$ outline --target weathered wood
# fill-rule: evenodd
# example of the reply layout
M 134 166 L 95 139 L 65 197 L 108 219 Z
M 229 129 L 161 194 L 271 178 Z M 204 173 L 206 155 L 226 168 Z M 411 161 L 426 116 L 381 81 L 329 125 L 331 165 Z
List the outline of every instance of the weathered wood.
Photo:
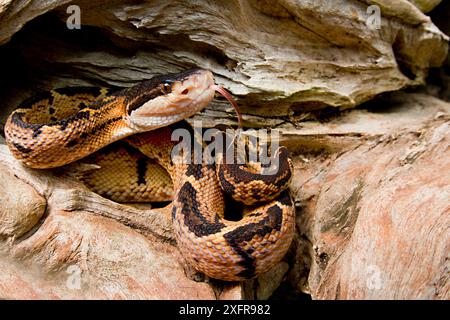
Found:
M 267 298 L 279 285 L 286 271 L 286 262 L 281 273 L 279 267 L 270 271 L 260 281 L 252 281 L 252 285 L 245 289 L 242 284 L 214 281 L 210 284 L 193 280 L 185 274 L 186 264 L 176 248 L 171 223 L 170 210 L 148 208 L 144 205 L 119 204 L 104 198 L 88 190 L 71 176 L 72 165 L 52 170 L 37 170 L 24 167 L 13 158 L 5 144 L 0 144 L 0 174 L 3 178 L 0 182 L 1 197 L 0 206 L 0 264 L 3 270 L 0 276 L 0 297 L 22 299 L 238 299 L 250 296 Z M 18 282 L 23 287 L 17 292 Z
M 359 1 L 353 0 L 325 1 L 301 1 L 283 0 L 275 1 L 237 0 L 222 2 L 193 0 L 178 2 L 155 1 L 138 3 L 131 1 L 110 1 L 104 2 L 78 1 L 81 11 L 81 30 L 67 30 L 65 23 L 68 18 L 66 1 L 6 1 L 0 8 L 0 43 L 5 43 L 28 21 L 59 6 L 57 13 L 61 20 L 59 24 L 35 24 L 10 43 L 13 56 L 22 56 L 25 63 L 40 69 L 44 63 L 50 66 L 44 73 L 37 71 L 36 79 L 28 79 L 43 89 L 84 83 L 128 86 L 154 75 L 198 66 L 210 69 L 215 72 L 218 83 L 229 89 L 237 98 L 245 113 L 279 119 L 302 111 L 330 106 L 344 108 L 353 107 L 383 92 L 396 90 L 424 82 L 428 68 L 439 66 L 446 57 L 448 37 L 439 31 L 427 17 L 406 0 L 390 1 Z M 369 16 L 367 8 L 375 3 L 381 8 L 380 29 L 371 29 L 367 24 Z M 224 111 L 224 104 L 213 104 L 208 110 Z M 22 90 L 33 89 L 28 83 Z M 18 101 L 24 96 L 16 94 Z M 11 100 L 11 108 L 17 104 Z M 102 35 L 99 30 L 108 30 Z
M 129 86 L 154 75 L 198 66 L 214 70 L 217 81 L 234 94 L 244 114 L 245 125 L 250 128 L 278 128 L 281 132 L 281 141 L 292 152 L 295 169 L 292 190 L 297 206 L 297 236 L 285 259 L 273 270 L 259 279 L 242 284 L 225 284 L 217 281 L 196 282 L 187 277 L 172 234 L 170 218 L 164 210 L 115 203 L 90 192 L 70 176 L 70 167 L 44 171 L 26 169 L 14 160 L 0 138 L 0 214 L 0 298 L 68 298 L 219 299 L 268 298 L 280 284 L 311 294 L 313 299 L 392 298 L 449 299 L 448 253 L 449 239 L 449 104 L 425 94 L 394 93 L 358 109 L 353 108 L 381 93 L 424 83 L 429 68 L 441 66 L 448 52 L 448 37 L 438 30 L 430 19 L 408 1 L 360 0 L 318 1 L 186 1 L 170 2 L 157 0 L 143 3 L 132 1 L 80 1 L 82 30 L 67 30 L 65 26 L 67 1 L 7 1 L 0 2 L 0 62 L 5 82 L 1 94 L 0 124 L 19 102 L 36 91 L 71 85 L 106 85 Z M 234 112 L 225 101 L 217 99 L 210 106 L 191 120 L 201 120 L 206 127 L 219 123 L 236 124 Z M 381 7 L 381 29 L 371 29 L 366 24 L 369 4 Z M 425 12 L 439 1 L 414 1 Z
M 16 193 L 18 189 L 36 199 L 36 203 L 46 203 L 46 211 L 36 223 L 35 206 L 26 206 L 19 210 L 1 211 L 8 214 L 8 225 L 20 226 L 9 230 L 3 218 L 3 239 L 1 260 L 5 268 L 0 279 L 4 284 L 0 293 L 3 297 L 42 298 L 206 298 L 267 298 L 284 278 L 291 286 L 310 293 L 315 299 L 384 298 L 426 298 L 449 299 L 448 263 L 446 259 L 449 244 L 448 229 L 450 214 L 447 200 L 450 192 L 449 121 L 450 105 L 422 95 L 403 96 L 400 103 L 385 111 L 393 115 L 407 105 L 413 111 L 426 101 L 433 106 L 431 115 L 410 112 L 409 122 L 399 122 L 397 128 L 379 114 L 375 131 L 361 133 L 358 141 L 348 144 L 345 132 L 336 137 L 330 147 L 318 152 L 301 153 L 294 158 L 295 173 L 292 188 L 298 208 L 298 236 L 286 260 L 256 282 L 223 288 L 221 283 L 212 282 L 212 287 L 189 280 L 183 272 L 182 261 L 174 246 L 170 219 L 163 211 L 118 204 L 103 198 L 86 189 L 68 175 L 69 169 L 31 170 L 19 165 L 4 145 L 0 145 L 0 170 L 7 179 L 0 181 L 5 199 L 10 199 L 8 192 Z M 83 290 L 78 291 L 67 285 L 73 270 L 82 270 Z M 317 136 L 310 136 L 312 148 L 328 144 Z M 347 120 L 333 126 L 334 132 L 348 128 Z M 27 284 L 26 290 L 15 292 L 17 280 Z M 113 278 L 117 286 L 114 290 L 108 287 Z M 368 126 L 372 117 L 365 113 Z M 353 115 L 351 111 L 344 119 L 351 119 Z
M 316 299 L 450 299 L 450 290 L 448 253 L 450 244 L 450 208 L 448 199 L 450 195 L 450 118 L 448 113 L 424 124 L 422 128 L 411 130 L 406 128 L 357 145 L 331 157 L 314 158 L 308 163 L 297 162 L 296 171 L 299 175 L 294 180 L 294 187 L 301 209 L 298 216 L 298 229 L 301 237 L 297 239 L 296 264 L 289 274 L 290 282 L 300 289 L 309 292 Z M 305 269 L 310 270 L 308 280 L 304 277 Z

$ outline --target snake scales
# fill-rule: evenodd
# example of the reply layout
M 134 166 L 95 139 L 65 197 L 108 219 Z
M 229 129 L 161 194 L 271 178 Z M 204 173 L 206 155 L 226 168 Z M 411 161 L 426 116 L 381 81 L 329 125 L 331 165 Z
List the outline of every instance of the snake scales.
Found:
M 172 214 L 174 231 L 179 249 L 189 264 L 210 277 L 230 281 L 239 281 L 255 277 L 268 270 L 284 256 L 291 242 L 294 232 L 295 211 L 287 188 L 292 174 L 292 167 L 285 148 L 281 147 L 277 152 L 280 162 L 277 174 L 263 175 L 256 169 L 223 161 L 213 164 L 177 163 L 171 160 L 170 152 L 174 145 L 171 134 L 179 121 L 191 116 L 205 107 L 214 97 L 216 86 L 211 72 L 199 68 L 180 73 L 155 77 L 130 88 L 114 92 L 98 88 L 65 88 L 43 93 L 22 103 L 9 117 L 5 126 L 5 134 L 8 147 L 14 156 L 27 166 L 40 169 L 58 167 L 86 157 L 101 167 L 83 180 L 86 184 L 99 193 L 117 201 L 157 201 L 174 200 L 168 207 Z M 241 221 L 232 221 L 224 218 L 227 194 L 250 205 Z

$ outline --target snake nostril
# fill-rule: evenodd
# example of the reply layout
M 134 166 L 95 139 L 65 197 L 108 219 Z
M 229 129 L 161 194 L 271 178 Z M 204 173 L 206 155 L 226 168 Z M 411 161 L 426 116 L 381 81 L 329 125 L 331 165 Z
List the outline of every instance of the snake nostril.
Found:
M 189 93 L 189 89 L 187 88 L 185 89 L 180 93 L 183 94 L 185 95 Z

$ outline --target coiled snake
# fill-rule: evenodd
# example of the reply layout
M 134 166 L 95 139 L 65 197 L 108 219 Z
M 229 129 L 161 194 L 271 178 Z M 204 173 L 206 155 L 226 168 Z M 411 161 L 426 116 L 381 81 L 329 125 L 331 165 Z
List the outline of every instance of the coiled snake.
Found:
M 269 269 L 284 257 L 293 237 L 295 213 L 287 188 L 292 174 L 292 167 L 285 148 L 281 147 L 277 152 L 279 163 L 277 172 L 272 175 L 265 175 L 255 169 L 221 160 L 216 164 L 176 162 L 171 160 L 171 151 L 175 145 L 170 136 L 179 121 L 189 117 L 201 110 L 213 99 L 217 87 L 210 71 L 195 69 L 184 72 L 155 77 L 130 88 L 114 92 L 97 88 L 66 88 L 44 93 L 24 102 L 9 117 L 5 126 L 5 135 L 8 147 L 14 156 L 27 166 L 40 169 L 58 167 L 86 157 L 100 166 L 99 170 L 84 178 L 84 182 L 97 192 L 117 201 L 158 201 L 173 200 L 169 206 L 171 210 L 176 241 L 183 256 L 194 268 L 213 278 L 231 281 L 239 281 L 255 277 Z M 231 221 L 224 218 L 226 194 L 250 206 L 241 220 Z M 113 147 L 102 148 L 123 138 Z M 167 180 L 174 186 L 165 187 Z M 120 178 L 113 178 L 114 172 Z

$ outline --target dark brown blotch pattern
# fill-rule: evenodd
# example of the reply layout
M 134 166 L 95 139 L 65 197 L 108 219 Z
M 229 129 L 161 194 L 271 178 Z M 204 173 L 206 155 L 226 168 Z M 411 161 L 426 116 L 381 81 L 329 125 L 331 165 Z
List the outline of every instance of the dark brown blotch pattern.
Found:
M 181 207 L 181 213 L 184 219 L 184 225 L 188 227 L 189 231 L 194 233 L 198 237 L 206 236 L 220 232 L 225 226 L 224 224 L 220 222 L 220 218 L 216 213 L 214 218 L 214 222 L 208 221 L 202 213 L 200 209 L 200 205 L 199 200 L 197 195 L 197 191 L 190 182 L 185 182 L 178 192 L 177 201 Z

